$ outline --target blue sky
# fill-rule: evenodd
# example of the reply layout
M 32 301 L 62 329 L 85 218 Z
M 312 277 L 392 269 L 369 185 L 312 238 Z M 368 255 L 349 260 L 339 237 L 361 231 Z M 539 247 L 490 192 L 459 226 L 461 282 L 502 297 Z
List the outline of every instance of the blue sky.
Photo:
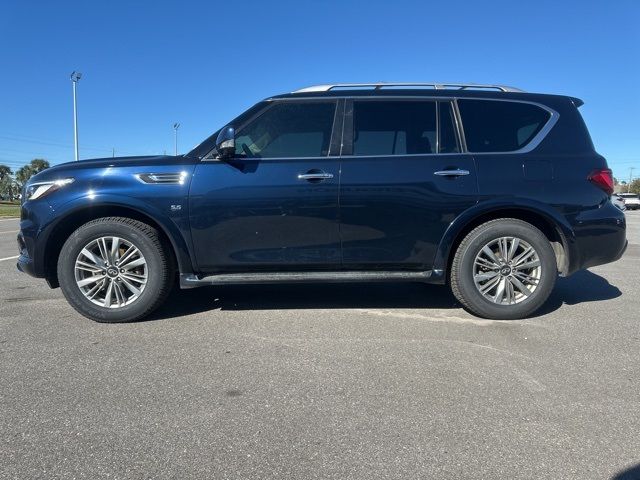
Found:
M 264 97 L 316 83 L 379 81 L 433 81 L 502 83 L 537 92 L 567 94 L 584 99 L 582 111 L 598 151 L 607 157 L 616 177 L 628 179 L 629 167 L 637 167 L 634 177 L 640 175 L 640 2 L 636 0 L 594 1 L 500 1 L 484 2 L 374 1 L 299 2 L 270 1 L 214 2 L 164 1 L 44 2 L 8 0 L 0 8 L 0 161 L 15 168 L 38 156 L 57 163 L 74 159 L 70 72 L 77 69 L 84 74 L 79 84 L 80 152 L 82 158 L 116 155 L 173 152 L 173 122 L 180 122 L 179 149 L 183 153 L 237 114 Z

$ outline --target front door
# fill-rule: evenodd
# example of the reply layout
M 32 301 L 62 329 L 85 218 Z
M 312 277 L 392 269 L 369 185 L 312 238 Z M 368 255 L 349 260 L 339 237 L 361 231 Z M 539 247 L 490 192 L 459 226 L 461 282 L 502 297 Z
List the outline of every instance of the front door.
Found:
M 336 114 L 336 100 L 317 101 L 289 101 L 271 102 L 259 114 L 244 125 L 236 125 L 236 157 L 228 160 L 204 159 L 195 169 L 190 192 L 190 218 L 195 255 L 199 270 L 205 272 L 240 271 L 268 271 L 322 269 L 338 269 L 341 263 L 338 212 L 339 158 L 331 154 L 333 125 Z
M 477 203 L 476 172 L 472 155 L 462 154 L 452 103 L 448 101 L 405 99 L 356 99 L 347 102 L 344 129 L 345 134 L 342 163 L 340 205 L 341 231 L 343 243 L 343 266 L 348 269 L 394 269 L 431 270 L 438 245 L 447 227 L 462 212 Z

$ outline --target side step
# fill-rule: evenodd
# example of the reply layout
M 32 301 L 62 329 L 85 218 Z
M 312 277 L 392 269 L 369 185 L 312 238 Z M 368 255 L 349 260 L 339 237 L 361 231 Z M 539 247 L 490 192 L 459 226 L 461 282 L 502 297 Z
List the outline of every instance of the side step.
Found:
M 243 273 L 228 273 L 199 277 L 194 274 L 180 274 L 180 288 L 185 289 L 210 285 L 257 284 L 300 283 L 331 283 L 354 282 L 429 282 L 432 271 L 335 271 L 329 272 L 317 271 L 309 272 L 265 272 Z

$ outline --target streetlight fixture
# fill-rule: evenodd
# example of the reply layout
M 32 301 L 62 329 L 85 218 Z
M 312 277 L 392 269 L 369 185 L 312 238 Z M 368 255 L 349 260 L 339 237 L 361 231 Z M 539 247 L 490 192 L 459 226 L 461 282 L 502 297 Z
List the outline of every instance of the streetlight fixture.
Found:
M 177 138 L 178 132 L 178 128 L 180 127 L 180 123 L 175 123 L 173 124 L 174 132 L 174 136 L 175 152 L 175 156 L 179 155 L 178 154 L 178 142 Z
M 81 79 L 82 74 L 79 72 L 73 71 L 70 77 L 73 85 L 73 100 L 74 122 L 74 135 L 75 157 L 75 161 L 79 161 L 78 131 L 77 107 L 76 90 L 76 86 L 77 82 Z

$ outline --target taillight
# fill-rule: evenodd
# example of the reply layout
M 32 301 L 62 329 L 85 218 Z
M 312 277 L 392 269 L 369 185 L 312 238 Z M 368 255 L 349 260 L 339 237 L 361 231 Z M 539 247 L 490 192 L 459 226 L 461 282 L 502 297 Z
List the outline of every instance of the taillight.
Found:
M 611 169 L 599 169 L 594 171 L 589 175 L 588 179 L 600 188 L 610 195 L 614 192 L 614 183 Z

